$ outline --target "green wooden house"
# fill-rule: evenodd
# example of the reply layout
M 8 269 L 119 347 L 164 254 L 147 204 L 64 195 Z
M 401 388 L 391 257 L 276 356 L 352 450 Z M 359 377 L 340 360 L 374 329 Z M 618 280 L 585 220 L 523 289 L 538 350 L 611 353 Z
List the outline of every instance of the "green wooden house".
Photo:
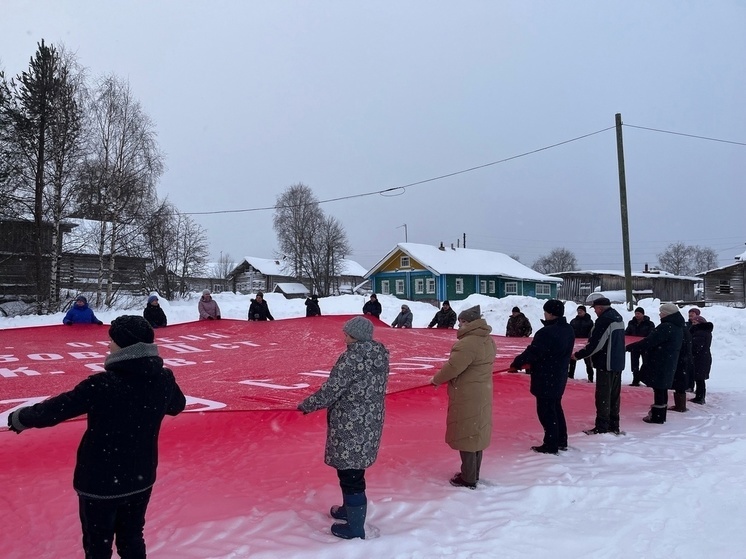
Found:
M 366 273 L 365 278 L 370 280 L 373 292 L 415 301 L 439 302 L 445 300 L 463 300 L 473 293 L 499 298 L 511 295 L 531 296 L 542 299 L 556 298 L 562 279 L 541 274 L 502 253 L 476 249 L 458 248 L 410 243 L 400 243 Z

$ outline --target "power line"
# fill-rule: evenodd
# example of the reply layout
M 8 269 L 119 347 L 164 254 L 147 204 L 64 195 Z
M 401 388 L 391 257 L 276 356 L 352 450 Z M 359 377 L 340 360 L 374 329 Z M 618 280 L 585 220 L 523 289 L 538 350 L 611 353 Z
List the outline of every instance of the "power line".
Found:
M 592 136 L 615 128 L 615 126 L 611 126 L 606 128 L 536 149 L 499 160 L 414 182 L 398 186 L 370 192 L 321 200 L 317 203 L 320 204 L 365 197 L 376 195 L 389 196 L 396 196 L 404 194 L 404 190 L 407 188 L 424 184 L 467 173 L 492 166 L 500 164 L 548 150 Z M 208 211 L 196 212 L 181 212 L 186 215 L 208 215 L 238 213 L 245 213 L 261 211 L 274 210 L 276 206 L 262 207 L 241 209 Z
M 656 132 L 661 133 L 676 135 L 698 139 L 743 146 L 746 146 L 746 143 L 716 138 L 707 137 L 698 135 L 684 133 L 665 130 L 641 126 L 632 125 L 630 124 L 624 123 L 623 126 Z

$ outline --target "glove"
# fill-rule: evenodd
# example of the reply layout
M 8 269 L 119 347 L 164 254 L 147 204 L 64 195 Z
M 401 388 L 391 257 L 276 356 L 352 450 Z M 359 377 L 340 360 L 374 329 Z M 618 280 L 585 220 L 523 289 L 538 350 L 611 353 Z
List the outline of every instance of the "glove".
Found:
M 509 373 L 518 373 L 519 371 L 518 369 L 512 366 L 510 366 L 507 371 Z
M 222 319 L 221 318 L 221 316 L 219 315 L 215 318 L 218 320 Z
M 214 320 L 214 317 L 210 316 L 208 316 L 207 319 L 210 320 Z
M 102 325 L 105 324 L 101 321 L 99 320 L 95 323 L 98 325 Z
M 18 415 L 21 410 L 17 410 L 8 415 L 8 426 L 9 430 L 15 433 L 19 435 L 24 428 L 18 419 Z M 20 424 L 21 428 L 18 427 Z
M 257 320 L 259 320 L 260 317 L 258 313 L 255 313 L 254 315 L 254 319 Z
M 71 324 L 72 326 L 72 322 L 68 321 L 63 323 L 65 324 L 64 325 L 70 326 Z

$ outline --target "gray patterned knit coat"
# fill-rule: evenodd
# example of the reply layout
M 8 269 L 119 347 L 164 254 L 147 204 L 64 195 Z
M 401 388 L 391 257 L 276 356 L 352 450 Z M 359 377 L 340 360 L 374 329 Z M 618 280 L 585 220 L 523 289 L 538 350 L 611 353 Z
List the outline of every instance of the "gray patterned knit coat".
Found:
M 377 457 L 382 433 L 385 409 L 384 400 L 389 370 L 389 351 L 378 341 L 357 341 L 348 345 L 346 351 L 340 356 L 332 369 L 328 380 L 313 394 L 300 403 L 298 408 L 305 413 L 327 408 L 327 434 L 324 463 L 337 469 L 366 469 L 374 463 Z

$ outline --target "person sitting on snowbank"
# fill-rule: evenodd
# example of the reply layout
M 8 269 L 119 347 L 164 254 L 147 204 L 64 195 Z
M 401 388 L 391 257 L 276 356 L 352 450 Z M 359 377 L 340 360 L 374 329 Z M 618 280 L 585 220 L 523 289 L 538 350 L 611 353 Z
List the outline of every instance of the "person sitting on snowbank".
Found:
M 92 309 L 89 308 L 86 297 L 78 294 L 73 305 L 67 312 L 63 320 L 63 324 L 67 325 L 78 324 L 92 324 L 103 325 L 103 322 L 96 317 Z
M 209 289 L 204 289 L 198 304 L 199 320 L 217 320 L 221 319 L 220 309 L 216 301 L 213 300 Z

